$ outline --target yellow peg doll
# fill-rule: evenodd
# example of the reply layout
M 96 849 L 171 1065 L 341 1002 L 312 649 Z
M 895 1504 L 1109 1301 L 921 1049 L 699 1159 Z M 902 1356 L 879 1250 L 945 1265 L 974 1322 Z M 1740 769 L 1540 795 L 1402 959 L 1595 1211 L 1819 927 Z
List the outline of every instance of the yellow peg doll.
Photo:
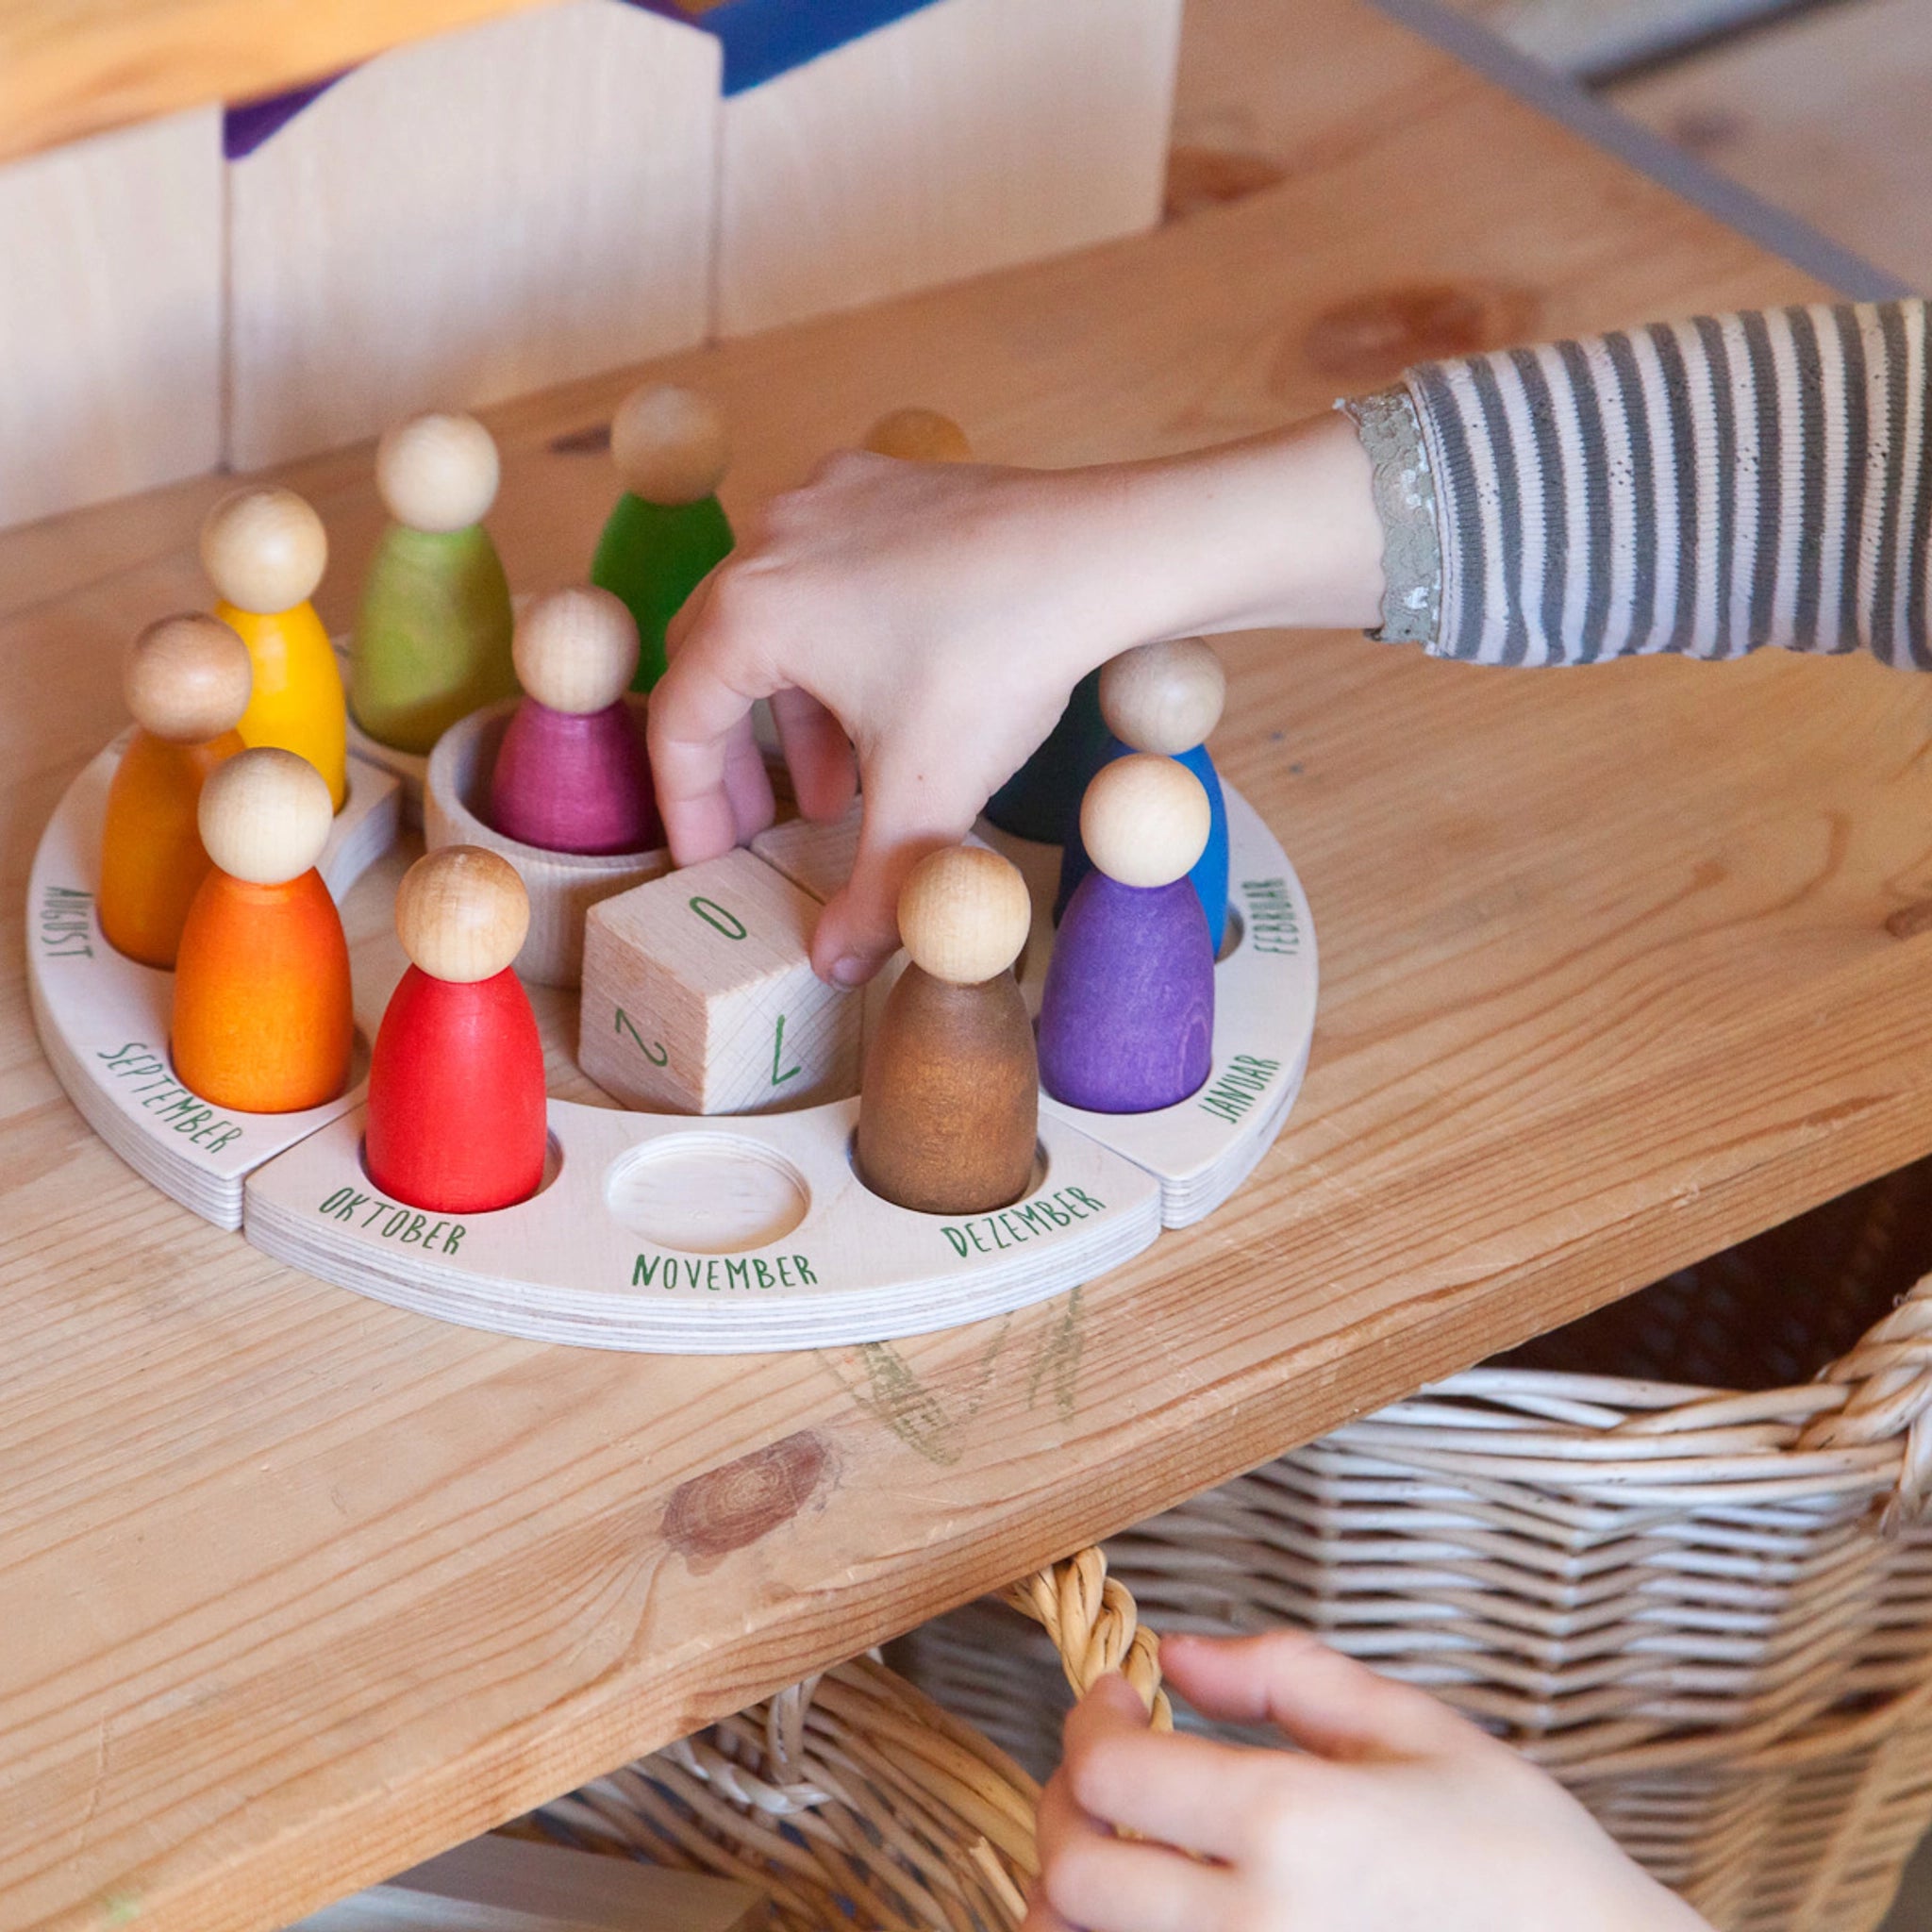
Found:
M 254 662 L 253 692 L 237 730 L 247 746 L 275 745 L 305 758 L 322 774 L 338 812 L 346 798 L 346 704 L 341 674 L 329 639 L 309 600 L 326 566 L 327 540 L 312 506 L 287 489 L 249 488 L 230 494 L 214 507 L 202 526 L 201 559 L 219 598 L 215 614 L 242 637 Z

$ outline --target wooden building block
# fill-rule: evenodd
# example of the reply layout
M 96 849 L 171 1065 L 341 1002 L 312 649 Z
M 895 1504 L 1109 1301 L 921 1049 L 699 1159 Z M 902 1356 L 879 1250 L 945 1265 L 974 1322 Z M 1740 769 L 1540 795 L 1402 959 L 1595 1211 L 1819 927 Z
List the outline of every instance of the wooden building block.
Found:
M 578 1062 L 590 1077 L 626 1106 L 715 1115 L 782 1109 L 844 1097 L 858 1089 L 860 1001 L 818 980 L 808 955 L 818 903 L 750 852 L 740 851 L 642 885 L 593 906 L 586 923 Z
M 73 144 L 0 169 L 0 525 L 23 522 L 209 470 L 220 459 L 223 226 L 220 113 L 212 108 Z
M 775 824 L 753 838 L 750 850 L 822 906 L 830 900 L 849 880 L 857 856 L 862 822 L 862 808 L 857 801 L 842 818 L 828 824 L 797 818 Z M 894 953 L 860 991 L 862 1044 L 869 1046 L 892 988 L 906 967 L 907 956 L 903 949 Z M 1045 947 L 1051 945 L 1051 923 L 1036 912 L 1027 948 L 1043 930 Z M 988 842 L 974 833 L 964 842 L 977 847 Z
M 470 408 L 689 345 L 706 336 L 714 207 L 720 51 L 710 35 L 613 0 L 572 0 L 381 55 L 330 87 L 252 153 L 229 163 L 229 460 L 246 469 L 359 440 L 423 408 Z
M 1182 0 L 942 0 L 724 101 L 716 332 L 728 337 L 1136 232 L 1158 221 L 1161 201 Z
M 856 802 L 843 818 L 828 824 L 797 818 L 772 826 L 753 839 L 750 849 L 823 907 L 850 877 L 857 855 L 861 824 L 861 806 Z M 885 1003 L 907 963 L 904 949 L 895 952 L 859 993 L 861 1052 L 868 1047 L 884 1012 Z
M 827 824 L 797 817 L 774 825 L 751 840 L 751 851 L 822 905 L 829 900 L 849 879 L 857 856 L 862 818 L 860 806 L 856 802 L 841 819 Z

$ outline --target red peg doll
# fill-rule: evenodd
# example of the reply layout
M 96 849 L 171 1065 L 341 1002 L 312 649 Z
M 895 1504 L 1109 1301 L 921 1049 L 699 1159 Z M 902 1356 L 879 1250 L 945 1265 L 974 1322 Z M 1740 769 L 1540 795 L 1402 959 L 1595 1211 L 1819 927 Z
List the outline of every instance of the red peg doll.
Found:
M 528 903 L 518 873 L 504 858 L 477 847 L 457 845 L 431 851 L 408 871 L 397 893 L 395 915 L 398 935 L 412 962 L 389 1002 L 375 1045 L 371 1067 L 365 1148 L 368 1173 L 378 1190 L 397 1202 L 440 1214 L 475 1214 L 513 1205 L 539 1191 L 548 1144 L 542 1045 L 528 998 L 511 967 L 528 926 Z

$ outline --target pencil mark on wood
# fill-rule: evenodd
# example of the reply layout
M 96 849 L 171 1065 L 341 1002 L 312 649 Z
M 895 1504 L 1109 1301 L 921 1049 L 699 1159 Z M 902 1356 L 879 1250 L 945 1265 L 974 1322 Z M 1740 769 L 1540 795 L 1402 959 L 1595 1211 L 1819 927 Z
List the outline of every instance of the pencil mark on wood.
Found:
M 1063 1423 L 1071 1423 L 1075 1413 L 1078 1386 L 1078 1372 L 1083 1341 L 1081 1319 L 1081 1289 L 1077 1286 L 1066 1296 L 1028 1381 L 1027 1407 L 1036 1407 L 1043 1386 L 1051 1385 L 1056 1410 Z
M 1465 356 L 1532 335 L 1539 301 L 1530 291 L 1498 285 L 1418 284 L 1391 288 L 1351 298 L 1323 310 L 1308 329 L 1302 346 L 1309 366 L 1319 374 L 1352 383 L 1392 379 L 1416 361 Z
M 800 1513 L 833 1473 L 831 1452 L 822 1435 L 803 1430 L 689 1480 L 671 1494 L 664 1515 L 663 1537 L 699 1573 L 716 1565 L 724 1557 L 758 1541 Z
M 939 1399 L 928 1390 L 903 1357 L 888 1343 L 862 1344 L 858 1351 L 867 1375 L 868 1392 L 857 1398 L 862 1407 L 922 1457 L 941 1467 L 957 1462 L 960 1456 L 956 1428 Z

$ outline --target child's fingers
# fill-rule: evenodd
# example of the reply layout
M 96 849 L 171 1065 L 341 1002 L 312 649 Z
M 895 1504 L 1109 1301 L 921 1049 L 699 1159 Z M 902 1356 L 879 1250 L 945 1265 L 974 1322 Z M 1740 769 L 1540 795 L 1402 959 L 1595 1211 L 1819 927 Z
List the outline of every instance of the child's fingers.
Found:
M 1091 1823 L 1083 1817 L 1072 1800 L 1064 1774 L 1058 1774 L 1047 1782 L 1038 1808 L 1036 1848 L 1042 1865 L 1052 1860 L 1060 1850 L 1084 1831 L 1091 1831 Z M 1037 1876 L 1025 1886 L 1029 1911 L 1019 1932 L 1074 1932 L 1046 1899 Z
M 1038 1840 L 1041 1869 L 1030 1896 L 1041 1932 L 1058 1932 L 1059 1926 L 1091 1928 L 1091 1932 L 1210 1932 L 1215 1924 L 1229 1922 L 1233 1887 L 1226 1874 L 1199 1865 L 1165 1847 L 1126 1844 L 1084 1810 L 1065 1766 L 1049 1782 L 1040 1805 Z M 1108 1688 L 1084 1700 L 1085 1723 L 1069 1722 L 1070 1751 L 1082 1736 L 1146 1737 L 1144 1706 L 1117 1677 Z M 1141 1709 L 1138 1720 L 1126 1711 L 1129 1703 Z
M 898 947 L 897 898 L 907 874 L 926 853 L 959 841 L 971 828 L 979 801 L 902 762 L 883 759 L 868 767 L 862 776 L 864 815 L 857 858 L 847 885 L 827 904 L 819 920 L 812 944 L 813 968 L 829 983 L 848 987 L 864 984 Z
M 724 789 L 731 807 L 737 844 L 744 844 L 774 821 L 775 802 L 770 775 L 757 740 L 752 719 L 748 711 L 732 732 L 725 752 Z
M 1114 1728 L 1101 1735 L 1072 1733 L 1062 1771 L 1081 1810 L 1111 1827 L 1210 1857 L 1238 1862 L 1252 1847 L 1281 1804 L 1295 1761 L 1281 1753 L 1231 1746 L 1183 1735 Z
M 1091 1826 L 1068 1835 L 1053 1856 L 1042 1859 L 1039 1894 L 1067 1924 L 1097 1932 L 1209 1932 L 1240 1925 L 1240 1884 L 1225 1868 L 1202 1864 L 1166 1847 L 1120 1840 Z
M 1170 1638 L 1161 1646 L 1161 1666 L 1171 1685 L 1206 1716 L 1239 1724 L 1274 1723 L 1294 1743 L 1324 1756 L 1344 1759 L 1431 1755 L 1482 1741 L 1482 1735 L 1428 1694 L 1387 1679 L 1303 1633 L 1283 1630 L 1242 1639 Z
M 665 639 L 667 661 L 675 662 L 691 634 L 705 624 L 708 618 L 711 596 L 721 570 L 732 559 L 728 558 L 709 571 L 693 589 L 666 625 Z
M 1018 1928 L 1018 1932 L 1076 1932 L 1076 1928 L 1070 1927 L 1042 1897 L 1033 1896 L 1028 1899 L 1026 1915 Z
M 678 865 L 688 865 L 721 856 L 738 843 L 739 825 L 728 774 L 736 770 L 742 785 L 741 746 L 748 736 L 752 695 L 734 687 L 717 671 L 708 653 L 686 651 L 675 657 L 651 694 L 647 733 L 651 769 L 669 845 Z
M 773 693 L 770 703 L 800 809 L 805 818 L 825 823 L 841 817 L 851 804 L 857 789 L 857 769 L 852 746 L 840 724 L 823 705 L 802 690 L 784 690 Z
M 1067 1715 L 1063 1727 L 1063 1751 L 1067 1759 L 1106 1739 L 1147 1734 L 1150 1720 L 1146 1705 L 1120 1671 L 1111 1671 L 1101 1676 Z

